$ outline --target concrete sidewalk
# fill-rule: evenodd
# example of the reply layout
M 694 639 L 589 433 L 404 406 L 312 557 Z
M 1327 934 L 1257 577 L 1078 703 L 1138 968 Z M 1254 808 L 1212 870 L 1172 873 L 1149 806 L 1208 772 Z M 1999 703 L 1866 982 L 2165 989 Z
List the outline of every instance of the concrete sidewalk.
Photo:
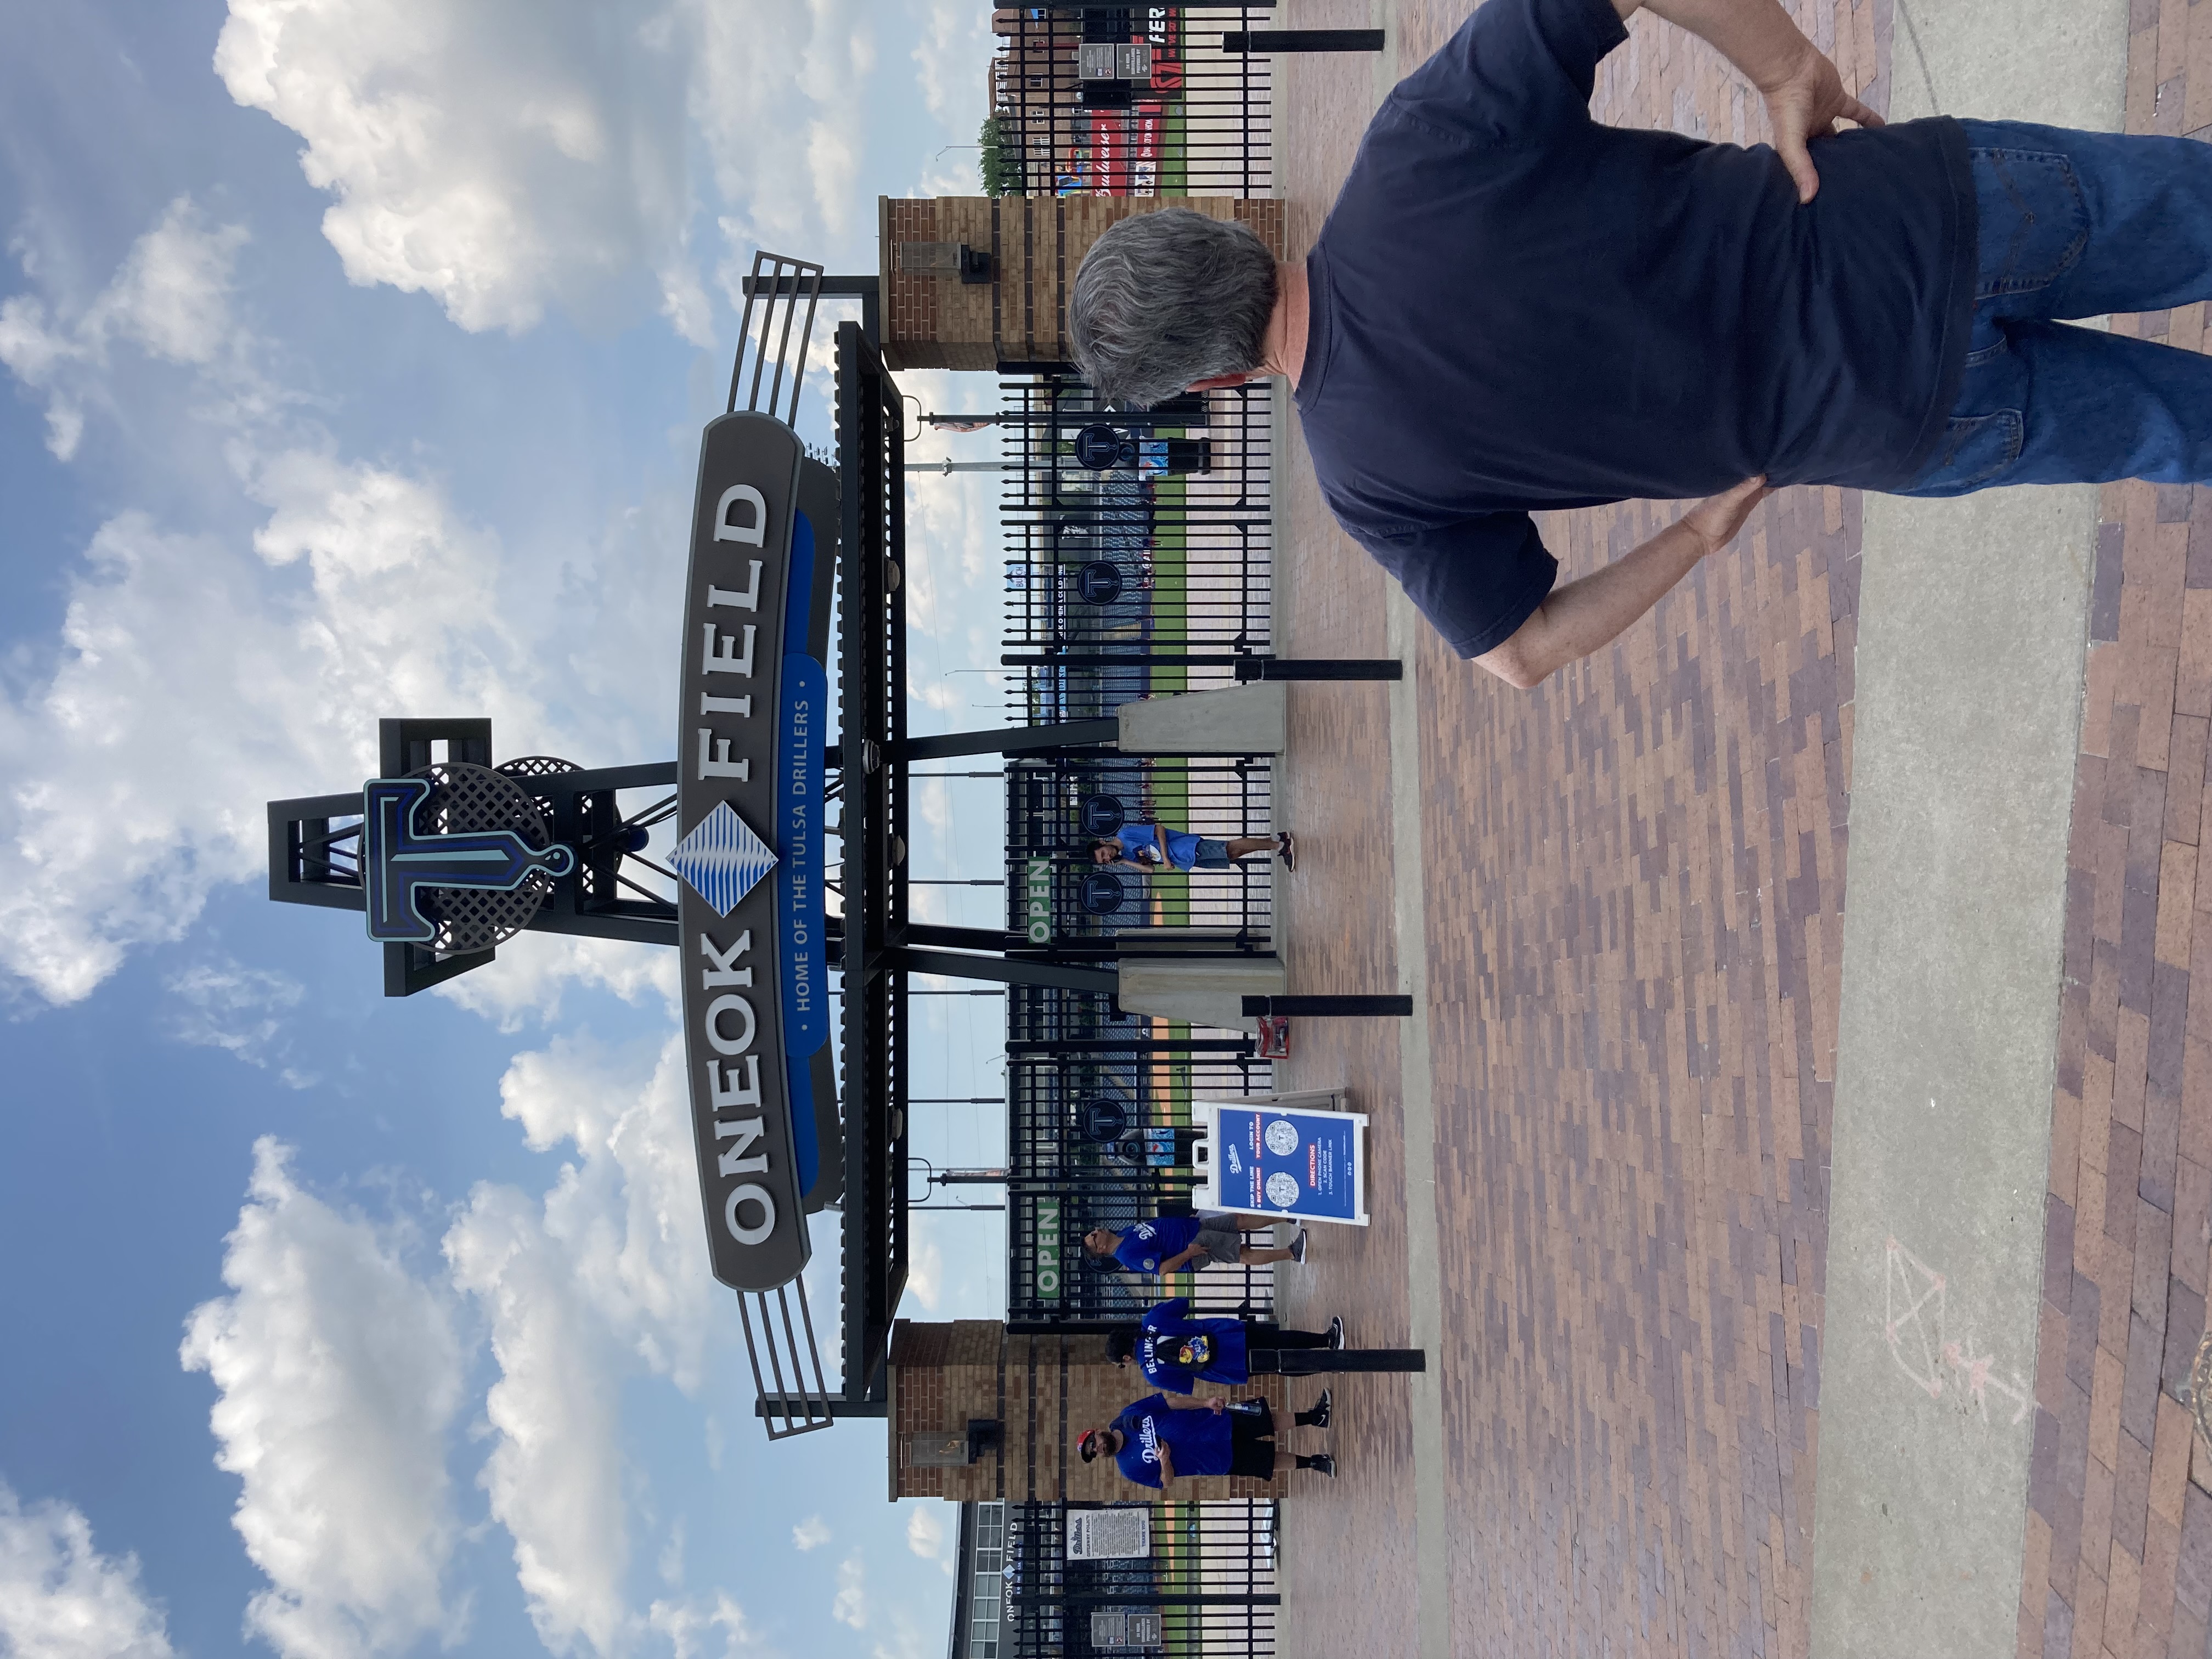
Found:
M 2089 574 L 2096 544 L 2098 490 L 2087 487 L 2004 490 L 1943 503 L 1875 496 L 1866 501 L 1850 827 L 1858 862 L 1846 927 L 1833 1134 L 1823 1468 L 1817 1486 L 1812 1650 L 1821 1656 L 2011 1655 L 2017 1645 L 2045 1238 L 2044 1202 L 2061 999 L 2073 766 L 2083 700 Z M 1911 0 L 1890 114 L 1967 113 L 2109 131 L 2122 125 L 2128 38 L 2123 0 Z
M 1445 654 L 1320 506 L 1291 428 L 1278 615 L 1295 653 L 1405 656 L 1406 683 L 1296 691 L 1289 775 L 1302 830 L 1291 979 L 1416 992 L 1421 1020 L 1302 1025 L 1290 1085 L 1351 1085 L 1374 1120 L 1374 1190 L 1406 1193 L 1365 1234 L 1327 1233 L 1287 1293 L 1316 1317 L 1342 1310 L 1360 1340 L 1429 1346 L 1427 1379 L 1359 1379 L 1339 1394 L 1343 1479 L 1287 1522 L 1287 1651 L 2041 1653 L 2201 1652 L 2212 1573 L 2212 1496 L 2194 1481 L 2179 1383 L 2203 1321 L 2212 1191 L 2212 965 L 2200 1038 L 2189 972 L 2200 942 L 2212 964 L 2212 874 L 2196 878 L 2212 677 L 2212 507 L 2188 491 L 2027 492 L 1942 507 L 1799 490 L 1781 496 L 1614 648 L 1526 696 L 1492 686 Z M 1870 103 L 2112 126 L 2212 127 L 2212 4 L 1814 0 L 1799 20 Z M 1396 60 L 1290 59 L 1278 69 L 1282 163 L 1295 246 L 1310 241 L 1380 92 L 1465 15 L 1464 0 L 1297 0 L 1287 27 L 1386 27 Z M 1601 77 L 1600 117 L 1757 141 L 1757 100 L 1700 45 L 1646 17 Z M 1662 519 L 1637 504 L 1547 526 L 1569 576 L 1617 556 Z M 2203 321 L 2195 308 L 2133 326 L 2195 346 Z

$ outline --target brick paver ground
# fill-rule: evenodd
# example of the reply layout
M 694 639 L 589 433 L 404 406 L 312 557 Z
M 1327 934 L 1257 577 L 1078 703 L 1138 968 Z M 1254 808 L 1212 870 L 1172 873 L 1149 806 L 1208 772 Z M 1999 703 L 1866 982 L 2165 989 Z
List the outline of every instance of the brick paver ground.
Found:
M 1802 1653 L 1806 1646 L 1831 1103 L 1844 893 L 1858 536 L 1856 501 L 1835 492 L 1794 491 L 1772 500 L 1733 550 L 1708 563 L 1613 648 L 1529 695 L 1496 687 L 1424 636 L 1424 833 L 1443 1270 L 1452 1644 L 1454 1653 Z M 1294 977 L 1343 988 L 1390 985 L 1387 704 L 1376 689 L 1328 687 L 1294 703 L 1295 787 L 1304 858 L 1292 884 Z M 1287 1536 L 1287 1654 L 1408 1650 L 1413 1624 L 1413 1478 L 1401 1395 L 1365 1383 L 1343 1391 L 1343 1481 L 1297 1505 Z M 1384 578 L 1330 523 L 1294 447 L 1285 568 L 1291 647 L 1303 654 L 1378 654 Z M 1646 18 L 1600 82 L 1601 118 L 1757 140 L 1761 109 L 1705 47 Z M 1367 62 L 1293 61 L 1283 71 L 1281 145 L 1294 247 L 1310 243 L 1372 104 Z M 1364 1340 L 1403 1340 L 1403 1243 L 1331 1234 L 1290 1293 L 1353 1317 Z M 1377 1174 L 1402 1158 L 1395 1031 L 1306 1022 L 1290 1073 L 1299 1084 L 1352 1081 L 1376 1121 Z M 1839 0 L 1800 14 L 1863 97 L 1881 102 L 1888 5 Z M 1658 526 L 1661 509 L 1629 506 L 1547 525 L 1568 578 L 1618 556 Z M 1401 70 L 1412 68 L 1468 11 L 1464 0 L 1406 0 L 1397 25 Z M 1365 0 L 1307 0 L 1284 9 L 1295 27 L 1364 24 Z
M 2205 791 L 2208 729 L 2212 729 L 2212 491 L 2128 483 L 2104 490 L 2090 621 L 2089 671 L 2070 847 L 2065 970 L 2049 1185 L 2044 1297 L 2020 1639 L 2022 1659 L 2205 1654 L 2212 1590 L 2212 1472 L 2179 1395 L 2205 1323 L 2212 1211 L 2212 798 Z M 2128 130 L 2212 137 L 2212 5 L 2135 0 L 2130 9 Z M 2117 321 L 2118 329 L 2201 349 L 2204 307 Z

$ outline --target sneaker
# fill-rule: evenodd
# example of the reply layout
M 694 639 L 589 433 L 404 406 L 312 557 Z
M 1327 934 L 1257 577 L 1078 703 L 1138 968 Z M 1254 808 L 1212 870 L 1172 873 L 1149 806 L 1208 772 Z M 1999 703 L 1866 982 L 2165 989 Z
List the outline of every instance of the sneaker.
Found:
M 1329 1389 L 1324 1389 L 1309 1413 L 1309 1425 L 1319 1429 L 1325 1429 L 1330 1426 L 1333 1406 L 1333 1395 Z
M 1285 865 L 1286 871 L 1296 872 L 1296 844 L 1294 836 L 1288 831 L 1277 833 L 1278 855 Z
M 1302 1227 L 1295 1237 L 1289 1248 L 1291 1259 L 1294 1263 L 1302 1264 L 1306 1261 L 1307 1233 Z
M 1335 1461 L 1330 1454 L 1323 1453 L 1312 1455 L 1308 1461 L 1305 1467 L 1313 1472 L 1334 1479 L 1337 1472 Z
M 1344 1323 L 1340 1316 L 1333 1316 L 1328 1332 L 1328 1347 L 1333 1351 L 1340 1351 L 1346 1346 L 1346 1334 Z

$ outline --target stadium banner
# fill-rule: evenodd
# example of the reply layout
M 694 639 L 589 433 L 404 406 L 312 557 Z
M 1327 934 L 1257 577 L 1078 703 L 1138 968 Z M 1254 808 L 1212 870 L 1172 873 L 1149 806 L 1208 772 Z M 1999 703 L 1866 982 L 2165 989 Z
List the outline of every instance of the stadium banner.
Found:
M 801 510 L 803 446 L 789 427 L 767 415 L 739 411 L 710 422 L 703 436 L 684 609 L 679 711 L 678 831 L 669 860 L 679 877 L 678 919 L 686 1066 L 705 1223 L 715 1279 L 741 1291 L 775 1289 L 798 1276 L 811 1255 L 805 1212 L 825 1183 L 821 1091 L 834 1087 L 823 890 L 823 746 L 830 713 L 817 610 L 828 574 L 811 518 Z

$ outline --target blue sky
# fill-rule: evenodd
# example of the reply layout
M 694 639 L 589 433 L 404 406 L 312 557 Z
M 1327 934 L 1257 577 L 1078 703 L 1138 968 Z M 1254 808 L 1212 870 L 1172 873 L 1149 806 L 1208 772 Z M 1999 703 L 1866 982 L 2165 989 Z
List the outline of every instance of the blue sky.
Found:
M 489 714 L 499 750 L 613 764 L 668 753 L 676 617 L 698 426 L 715 410 L 737 331 L 730 289 L 757 245 L 872 270 L 875 197 L 973 189 L 975 128 L 983 112 L 988 8 L 964 0 L 697 0 L 607 8 L 574 0 L 0 0 L 0 1649 L 41 1654 L 917 1655 L 944 1639 L 949 1510 L 886 1503 L 884 1435 L 866 1423 L 771 1447 L 756 1427 L 733 1302 L 707 1279 L 671 1010 L 671 965 L 649 949 L 528 938 L 441 994 L 384 1001 L 376 954 L 347 919 L 265 902 L 261 803 L 349 787 L 371 772 L 376 719 L 401 712 Z M 994 721 L 997 647 L 997 545 L 982 479 L 918 480 L 910 501 L 915 730 Z M 911 1316 L 1002 1311 L 1003 1232 L 994 1215 L 920 1218 Z M 995 1000 L 922 1000 L 915 1093 L 1000 1093 L 1003 1026 Z M 916 874 L 1002 875 L 997 792 L 982 781 L 921 788 Z M 916 1149 L 941 1164 L 998 1160 L 998 1110 L 917 1108 Z M 1001 901 L 991 890 L 932 889 L 936 915 L 982 922 Z M 925 408 L 968 407 L 990 382 L 913 376 Z M 819 376 L 801 424 L 825 441 Z

